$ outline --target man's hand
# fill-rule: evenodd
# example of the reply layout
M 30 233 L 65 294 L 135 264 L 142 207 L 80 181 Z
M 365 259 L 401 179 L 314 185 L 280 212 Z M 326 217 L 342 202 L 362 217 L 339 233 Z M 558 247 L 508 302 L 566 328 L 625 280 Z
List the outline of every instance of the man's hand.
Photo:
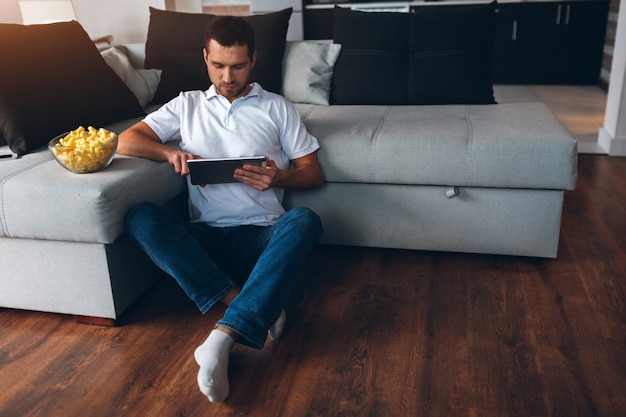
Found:
M 297 190 L 315 188 L 320 186 L 323 181 L 323 174 L 316 153 L 312 153 L 303 157 L 292 160 L 294 167 L 293 169 L 279 169 L 276 165 L 274 161 L 268 158 L 265 167 L 250 165 L 245 165 L 240 169 L 235 170 L 234 177 L 237 180 L 261 191 L 276 187 L 288 190 Z
M 274 161 L 268 158 L 266 161 L 265 167 L 262 166 L 246 164 L 240 169 L 235 170 L 234 175 L 233 175 L 235 179 L 252 187 L 260 191 L 264 191 L 273 187 L 274 187 L 280 175 L 281 170 L 279 170 Z
M 166 157 L 169 164 L 171 164 L 174 168 L 176 173 L 178 173 L 184 176 L 189 176 L 189 170 L 187 161 L 193 159 L 198 159 L 199 157 L 195 155 L 182 151 L 178 150 L 172 150 L 172 152 L 168 152 Z

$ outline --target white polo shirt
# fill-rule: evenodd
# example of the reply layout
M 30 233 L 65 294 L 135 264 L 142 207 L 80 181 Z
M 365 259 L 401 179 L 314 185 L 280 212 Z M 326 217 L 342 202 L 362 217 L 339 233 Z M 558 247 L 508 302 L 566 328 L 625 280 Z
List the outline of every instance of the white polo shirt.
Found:
M 280 169 L 287 169 L 291 160 L 311 154 L 320 148 L 317 139 L 308 133 L 301 120 L 299 113 L 292 104 L 281 96 L 264 90 L 258 83 L 252 83 L 252 89 L 249 94 L 230 103 L 226 98 L 218 94 L 213 85 L 206 91 L 193 91 L 183 92 L 156 111 L 148 115 L 144 120 L 154 131 L 163 143 L 181 138 L 180 146 L 184 151 L 195 154 L 203 158 L 243 157 L 257 155 L 267 156 L 275 162 Z M 203 187 L 192 185 L 188 178 L 190 214 L 192 222 L 203 222 L 213 226 L 260 225 L 274 224 L 285 211 L 282 205 L 283 189 L 274 188 L 262 192 L 242 183 L 207 185 Z

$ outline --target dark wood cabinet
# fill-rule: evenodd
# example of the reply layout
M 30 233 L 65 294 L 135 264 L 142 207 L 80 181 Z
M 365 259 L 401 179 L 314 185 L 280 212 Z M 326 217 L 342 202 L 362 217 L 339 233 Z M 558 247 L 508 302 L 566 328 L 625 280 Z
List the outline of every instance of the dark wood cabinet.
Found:
M 563 9 L 565 21 L 561 24 L 563 29 L 559 71 L 562 76 L 572 83 L 597 83 L 600 75 L 609 9 L 609 1 L 604 2 L 582 2 L 566 3 Z
M 521 53 L 520 42 L 518 41 L 519 21 L 522 13 L 520 4 L 512 4 L 498 7 L 495 25 L 493 64 L 494 77 L 500 81 L 509 81 L 518 80 L 526 73 L 525 60 L 520 59 Z
M 494 82 L 499 83 L 545 83 L 568 84 L 594 84 L 598 82 L 601 68 L 604 40 L 608 15 L 608 1 L 575 1 L 573 2 L 543 2 L 498 5 L 494 49 Z

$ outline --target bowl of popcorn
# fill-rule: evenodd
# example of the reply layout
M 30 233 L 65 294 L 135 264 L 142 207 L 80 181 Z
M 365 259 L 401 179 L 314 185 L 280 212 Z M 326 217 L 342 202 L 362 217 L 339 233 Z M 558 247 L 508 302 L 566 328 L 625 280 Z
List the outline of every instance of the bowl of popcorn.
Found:
M 118 139 L 116 134 L 103 128 L 97 129 L 91 126 L 87 128 L 81 126 L 74 130 L 57 136 L 48 143 L 48 147 L 57 162 L 66 169 L 74 173 L 89 173 L 99 171 L 107 167 L 111 162 L 116 152 Z

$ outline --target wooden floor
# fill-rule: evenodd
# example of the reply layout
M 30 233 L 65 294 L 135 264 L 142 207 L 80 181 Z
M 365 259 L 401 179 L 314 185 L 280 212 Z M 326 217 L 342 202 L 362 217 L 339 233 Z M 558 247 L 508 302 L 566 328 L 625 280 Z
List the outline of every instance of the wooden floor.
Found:
M 578 190 L 566 194 L 558 259 L 552 260 L 495 256 L 322 246 L 315 250 L 288 305 L 288 327 L 280 343 L 268 343 L 262 352 L 237 346 L 230 366 L 231 396 L 225 404 L 212 404 L 198 392 L 193 351 L 223 312 L 219 307 L 202 317 L 170 279 L 164 279 L 125 315 L 117 328 L 76 324 L 70 316 L 0 309 L 0 417 L 215 416 L 382 416 L 441 416 L 496 417 L 510 416 L 619 417 L 626 413 L 626 159 L 595 155 L 580 155 Z
M 597 86 L 591 85 L 494 85 L 494 95 L 498 103 L 507 103 L 537 101 L 544 102 L 561 123 L 577 142 L 579 153 L 592 154 L 608 154 L 598 142 L 599 129 L 604 126 L 604 120 L 607 98 L 607 92 Z

